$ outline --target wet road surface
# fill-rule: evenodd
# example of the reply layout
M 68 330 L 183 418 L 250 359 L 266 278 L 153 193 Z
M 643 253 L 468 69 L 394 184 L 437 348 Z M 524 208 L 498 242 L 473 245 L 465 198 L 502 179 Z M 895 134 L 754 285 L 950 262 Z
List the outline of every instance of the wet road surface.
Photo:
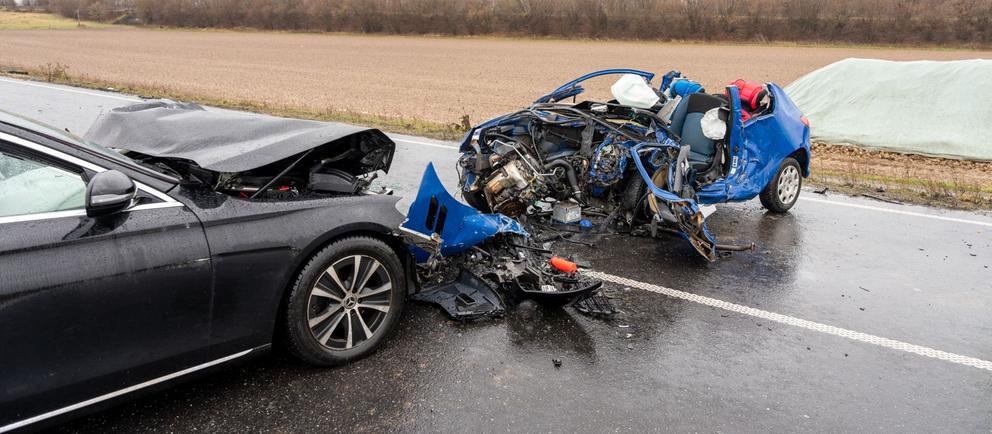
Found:
M 509 314 L 505 319 L 466 324 L 453 323 L 432 306 L 409 303 L 399 328 L 376 355 L 337 369 L 314 369 L 292 361 L 278 352 L 57 427 L 62 432 L 246 432 L 267 431 L 512 432 L 697 431 L 988 432 L 992 426 L 992 370 L 914 354 L 897 343 L 920 345 L 981 362 L 992 360 L 992 221 L 985 215 L 894 205 L 807 191 L 790 215 L 767 215 L 756 201 L 719 207 L 708 223 L 721 243 L 757 243 L 757 249 L 707 263 L 677 238 L 656 240 L 615 235 L 585 235 L 596 247 L 568 247 L 596 270 L 642 282 L 884 338 L 898 344 L 881 346 L 611 283 L 605 286 L 621 313 L 609 320 L 586 317 L 570 309 Z M 0 78 L 0 109 L 15 111 L 81 133 L 102 110 L 129 103 L 130 98 L 92 91 L 30 85 Z M 454 144 L 396 135 L 398 149 L 393 171 L 382 182 L 410 196 L 427 161 L 434 161 L 447 185 L 454 184 Z M 551 359 L 563 360 L 557 369 Z

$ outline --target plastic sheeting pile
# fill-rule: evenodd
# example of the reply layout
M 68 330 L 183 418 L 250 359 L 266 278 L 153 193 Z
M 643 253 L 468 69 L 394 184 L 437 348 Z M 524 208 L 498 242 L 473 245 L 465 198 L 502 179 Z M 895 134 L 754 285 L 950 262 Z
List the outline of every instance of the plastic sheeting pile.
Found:
M 846 59 L 817 70 L 797 80 L 786 88 L 787 93 L 810 121 L 813 139 L 830 143 L 847 143 L 902 152 L 983 160 L 992 160 L 992 60 L 981 59 L 943 62 L 933 61 L 902 62 L 866 59 Z

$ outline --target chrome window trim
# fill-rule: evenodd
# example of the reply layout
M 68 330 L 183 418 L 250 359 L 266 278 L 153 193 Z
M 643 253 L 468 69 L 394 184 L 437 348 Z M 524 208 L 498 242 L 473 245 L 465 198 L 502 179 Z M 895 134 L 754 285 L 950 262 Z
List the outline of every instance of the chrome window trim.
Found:
M 69 210 L 39 213 L 0 217 L 0 224 L 21 222 L 30 221 L 37 221 L 51 219 L 73 217 L 85 217 L 86 213 L 85 209 L 75 209 Z M 184 205 L 178 202 L 168 203 L 161 203 L 145 204 L 134 206 L 121 212 L 129 212 L 176 207 L 183 207 Z
M 166 194 L 157 190 L 138 181 L 134 181 L 139 190 L 141 190 L 149 194 L 166 203 L 170 203 L 175 205 L 182 206 L 182 204 Z
M 123 211 L 128 212 L 165 208 L 179 207 L 183 207 L 184 205 L 178 202 L 161 202 L 157 203 L 145 204 L 134 206 Z
M 6 133 L 0 132 L 0 140 L 4 140 L 47 155 L 59 159 L 77 166 L 82 167 L 97 172 L 105 171 L 106 169 L 84 160 L 78 158 L 29 141 Z
M 78 158 L 33 142 L 6 133 L 0 132 L 0 140 L 12 143 L 86 169 L 99 173 L 108 169 Z M 84 209 L 68 210 L 12 216 L 0 216 L 0 224 L 58 218 L 83 216 L 87 215 Z M 142 183 L 134 181 L 137 188 L 162 201 L 161 203 L 143 204 L 127 209 L 126 212 L 185 206 L 166 194 Z
M 71 217 L 79 217 L 86 216 L 86 213 L 84 209 L 75 209 L 69 210 L 51 212 L 6 216 L 0 217 L 0 224 L 51 219 Z
M 102 395 L 64 407 L 41 414 L 16 422 L 0 427 L 0 433 L 11 431 L 37 422 L 57 416 L 120 396 L 188 374 L 216 365 L 238 358 L 251 353 L 255 349 L 250 349 L 198 365 L 125 388 Z

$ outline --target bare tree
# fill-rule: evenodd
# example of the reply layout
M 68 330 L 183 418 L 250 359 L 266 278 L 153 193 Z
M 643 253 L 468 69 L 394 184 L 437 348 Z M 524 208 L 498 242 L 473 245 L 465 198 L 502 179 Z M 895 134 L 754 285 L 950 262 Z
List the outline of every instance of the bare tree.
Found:
M 51 11 L 75 18 L 77 13 L 84 19 L 113 19 L 127 9 L 147 24 L 187 27 L 246 27 L 263 29 L 368 32 L 410 34 L 437 33 L 457 35 L 464 34 L 548 35 L 564 37 L 647 39 L 728 40 L 813 40 L 838 42 L 925 43 L 988 46 L 992 43 L 992 1 L 988 0 L 29 0 L 29 4 L 42 5 Z M 0 0 L 0 6 L 8 6 L 13 0 Z

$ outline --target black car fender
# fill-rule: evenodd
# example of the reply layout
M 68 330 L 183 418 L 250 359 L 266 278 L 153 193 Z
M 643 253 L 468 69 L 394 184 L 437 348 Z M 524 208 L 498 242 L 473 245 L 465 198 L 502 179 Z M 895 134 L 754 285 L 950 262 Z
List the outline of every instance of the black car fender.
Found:
M 337 226 L 317 237 L 299 252 L 285 280 L 287 289 L 293 284 L 293 280 L 311 257 L 326 246 L 340 239 L 353 236 L 369 236 L 384 242 L 395 252 L 403 264 L 408 293 L 416 292 L 419 287 L 419 283 L 416 277 L 416 261 L 403 238 L 397 233 L 397 229 L 403 221 L 405 217 L 396 210 L 395 203 L 400 199 L 397 197 L 385 204 L 379 203 L 371 204 L 367 209 L 359 211 L 370 212 L 376 217 L 365 215 L 358 215 L 353 222 Z
M 202 223 L 209 247 L 214 276 L 214 319 L 211 334 L 215 344 L 240 340 L 249 345 L 261 345 L 271 341 L 278 312 L 295 277 L 313 254 L 334 240 L 353 235 L 369 235 L 388 243 L 403 261 L 408 275 L 407 285 L 411 289 L 412 260 L 401 240 L 392 236 L 405 217 L 395 208 L 399 197 L 380 195 L 344 196 L 290 200 L 246 200 L 200 189 L 182 188 L 174 195 L 193 210 Z

